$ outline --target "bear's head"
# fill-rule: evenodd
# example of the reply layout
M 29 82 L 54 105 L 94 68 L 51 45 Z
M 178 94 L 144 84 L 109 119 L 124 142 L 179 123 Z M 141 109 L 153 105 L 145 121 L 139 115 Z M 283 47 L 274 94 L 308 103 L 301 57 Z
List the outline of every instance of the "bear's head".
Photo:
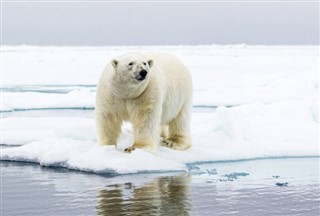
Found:
M 113 81 L 117 86 L 117 87 L 122 89 L 120 93 L 128 96 L 122 96 L 128 98 L 137 96 L 141 94 L 146 87 L 150 78 L 151 70 L 150 70 L 153 65 L 153 60 L 148 58 L 140 53 L 129 53 L 124 55 L 123 55 L 112 60 L 111 63 L 114 70 L 114 74 Z M 119 96 L 120 92 L 117 92 L 117 95 Z M 125 92 L 124 89 L 128 89 Z

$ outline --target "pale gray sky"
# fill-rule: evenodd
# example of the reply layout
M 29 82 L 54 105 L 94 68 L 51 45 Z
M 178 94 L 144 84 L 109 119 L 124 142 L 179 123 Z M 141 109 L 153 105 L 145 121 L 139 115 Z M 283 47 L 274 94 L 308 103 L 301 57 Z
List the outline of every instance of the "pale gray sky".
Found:
M 35 2 L 31 3 L 6 1 L 2 5 L 2 28 L 3 44 L 59 45 L 173 45 L 188 44 L 192 45 L 203 44 L 236 44 L 240 43 L 253 44 L 319 44 L 319 2 L 275 2 L 271 3 L 261 2 L 235 2 L 231 3 L 213 2 L 208 3 L 182 2 L 169 3 L 161 2 L 146 3 L 130 2 L 123 3 L 117 2 L 102 2 L 98 3 L 88 2 Z

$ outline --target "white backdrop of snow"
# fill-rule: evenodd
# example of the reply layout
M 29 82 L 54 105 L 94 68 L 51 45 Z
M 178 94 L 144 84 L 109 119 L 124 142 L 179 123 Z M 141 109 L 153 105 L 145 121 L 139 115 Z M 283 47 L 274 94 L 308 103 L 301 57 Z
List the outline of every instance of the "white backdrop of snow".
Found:
M 319 104 L 319 59 L 318 46 L 211 46 L 143 47 L 104 47 L 100 48 L 88 47 L 81 48 L 63 47 L 55 47 L 3 46 L 3 89 L 11 89 L 2 92 L 1 111 L 8 111 L 16 109 L 63 108 L 94 108 L 95 88 L 80 87 L 75 89 L 70 85 L 95 85 L 106 62 L 116 55 L 132 50 L 145 51 L 163 51 L 177 55 L 188 65 L 192 73 L 195 87 L 194 94 L 194 106 L 218 106 L 216 113 L 193 113 L 192 129 L 193 147 L 184 153 L 159 146 L 158 155 L 154 155 L 138 149 L 131 154 L 122 153 L 124 148 L 132 144 L 133 136 L 130 124 L 125 124 L 117 148 L 113 146 L 97 146 L 94 119 L 81 117 L 2 117 L 2 144 L 11 145 L 23 145 L 19 147 L 2 148 L 1 153 L 1 160 L 27 161 L 47 166 L 61 166 L 71 169 L 101 173 L 115 173 L 119 174 L 158 171 L 174 171 L 187 169 L 186 164 L 205 161 L 230 160 L 280 156 L 319 156 Z M 37 85 L 41 88 L 54 85 L 62 85 L 61 89 L 68 89 L 67 93 L 52 93 L 21 91 L 10 91 L 23 85 Z M 238 105 L 230 108 L 225 106 Z

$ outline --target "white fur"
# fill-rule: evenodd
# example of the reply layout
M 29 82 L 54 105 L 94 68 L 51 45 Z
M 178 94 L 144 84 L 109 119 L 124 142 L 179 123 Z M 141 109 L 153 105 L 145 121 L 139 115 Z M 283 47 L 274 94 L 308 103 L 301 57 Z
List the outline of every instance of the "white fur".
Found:
M 190 129 L 190 120 L 192 101 L 192 82 L 190 74 L 185 65 L 175 57 L 171 55 L 160 53 L 150 53 L 145 55 L 138 53 L 128 53 L 112 60 L 105 68 L 97 86 L 96 107 L 96 118 L 98 134 L 98 142 L 102 145 L 116 145 L 118 137 L 121 131 L 121 125 L 123 121 L 129 121 L 133 124 L 135 140 L 133 146 L 124 151 L 130 152 L 136 148 L 142 148 L 155 153 L 160 140 L 160 133 L 162 137 L 162 144 L 168 147 L 179 150 L 185 150 L 191 146 Z M 140 76 L 138 71 L 147 70 L 147 78 L 141 81 L 137 80 Z M 132 63 L 131 67 L 128 63 Z

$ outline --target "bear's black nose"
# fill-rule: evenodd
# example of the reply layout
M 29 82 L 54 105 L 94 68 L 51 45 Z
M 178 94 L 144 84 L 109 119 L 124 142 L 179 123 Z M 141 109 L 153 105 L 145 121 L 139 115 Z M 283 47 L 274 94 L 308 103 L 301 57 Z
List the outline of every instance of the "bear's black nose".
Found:
M 147 73 L 147 71 L 145 70 L 143 70 L 139 72 L 139 75 L 144 78 L 146 77 Z

